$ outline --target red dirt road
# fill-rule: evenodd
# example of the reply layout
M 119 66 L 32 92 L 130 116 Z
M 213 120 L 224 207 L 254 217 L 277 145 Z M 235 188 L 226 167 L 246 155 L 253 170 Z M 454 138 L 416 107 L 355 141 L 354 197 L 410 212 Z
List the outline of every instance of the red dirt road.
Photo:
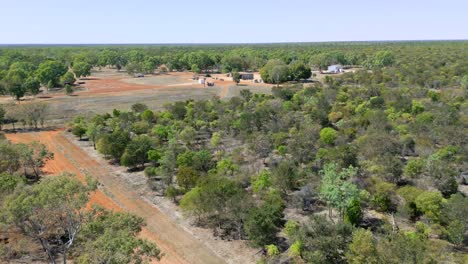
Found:
M 74 174 L 81 180 L 85 180 L 85 175 L 89 175 L 99 180 L 103 187 L 92 197 L 91 201 L 110 209 L 127 211 L 143 217 L 146 221 L 147 225 L 142 232 L 142 236 L 157 243 L 158 246 L 164 254 L 161 263 L 177 264 L 185 263 L 216 264 L 225 262 L 213 252 L 152 205 L 142 199 L 139 194 L 134 191 L 126 184 L 124 180 L 117 177 L 115 175 L 109 167 L 95 160 L 71 142 L 64 136 L 62 131 L 58 130 L 56 131 L 48 131 L 28 133 L 6 134 L 7 138 L 13 142 L 30 142 L 35 140 L 47 145 L 47 146 L 54 154 L 54 160 L 48 161 L 43 171 L 51 175 L 64 172 L 69 172 Z

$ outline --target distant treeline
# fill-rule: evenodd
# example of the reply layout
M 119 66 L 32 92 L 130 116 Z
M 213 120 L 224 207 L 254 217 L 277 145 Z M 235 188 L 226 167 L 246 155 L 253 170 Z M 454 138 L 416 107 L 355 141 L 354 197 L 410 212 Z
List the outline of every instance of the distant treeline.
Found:
M 383 74 L 389 81 L 424 87 L 438 87 L 446 85 L 458 85 L 463 77 L 468 71 L 468 61 L 460 58 L 468 58 L 468 41 L 432 41 L 428 42 L 369 42 L 262 44 L 249 45 L 245 44 L 180 45 L 134 45 L 46 46 L 6 46 L 0 49 L 0 93 L 9 94 L 18 99 L 27 94 L 35 95 L 40 92 L 40 86 L 50 88 L 61 87 L 74 82 L 76 78 L 90 75 L 92 67 L 111 67 L 118 70 L 125 69 L 129 74 L 138 73 L 153 73 L 156 69 L 163 71 L 225 72 L 254 71 L 263 70 L 262 78 L 267 82 L 274 83 L 303 78 L 310 76 L 304 69 L 311 69 L 321 70 L 332 64 L 358 65 L 366 69 L 383 70 Z M 276 78 L 272 78 L 272 71 L 275 72 Z

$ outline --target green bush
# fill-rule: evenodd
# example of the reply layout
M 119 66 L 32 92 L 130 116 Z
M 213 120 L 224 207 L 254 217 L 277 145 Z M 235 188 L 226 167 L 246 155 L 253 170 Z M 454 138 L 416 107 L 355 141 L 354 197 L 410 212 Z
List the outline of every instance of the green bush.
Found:
M 300 226 L 298 222 L 292 220 L 288 220 L 285 225 L 284 232 L 289 239 L 291 239 L 296 236 L 299 230 Z
M 302 243 L 300 240 L 297 240 L 290 246 L 289 251 L 289 256 L 294 257 L 300 257 L 302 253 L 303 248 L 303 244 Z
M 266 204 L 260 207 L 253 208 L 249 213 L 244 226 L 245 231 L 249 238 L 252 244 L 256 246 L 262 246 L 274 242 L 276 237 L 276 233 L 281 223 L 282 213 L 282 208 L 277 208 L 276 206 L 272 206 L 268 204 Z
M 460 221 L 456 220 L 452 222 L 447 226 L 446 233 L 448 241 L 456 245 L 457 246 L 462 246 L 464 241 L 465 228 L 463 223 Z
M 419 158 L 411 158 L 407 163 L 404 169 L 404 175 L 411 178 L 416 178 L 423 172 L 425 164 L 423 160 Z
M 433 221 L 438 222 L 441 214 L 442 205 L 444 204 L 445 200 L 440 192 L 424 191 L 426 192 L 423 192 L 416 198 L 415 203 L 417 208 Z
M 280 254 L 278 247 L 275 245 L 271 244 L 266 246 L 267 254 L 270 257 L 276 256 Z
M 394 210 L 395 209 L 395 205 L 393 201 L 393 197 L 395 194 L 396 185 L 394 184 L 382 181 L 379 181 L 374 185 L 373 190 L 373 194 L 371 198 L 371 203 L 378 211 L 385 212 L 389 212 Z
M 409 216 L 412 220 L 421 214 L 421 212 L 418 208 L 415 203 L 416 199 L 420 194 L 424 192 L 424 191 L 415 187 L 411 186 L 405 186 L 397 190 L 397 194 L 401 196 L 405 201 L 405 209 L 409 215 Z
M 419 114 L 423 112 L 424 112 L 425 108 L 423 104 L 421 102 L 414 100 L 412 100 L 411 112 L 415 115 Z
M 432 102 L 436 102 L 440 101 L 441 95 L 441 93 L 437 91 L 430 90 L 429 92 L 428 90 L 428 97 L 431 98 Z
M 385 102 L 383 97 L 379 96 L 373 96 L 375 97 L 371 97 L 369 101 L 370 103 L 371 108 L 382 108 L 384 106 Z
M 351 202 L 351 203 L 345 210 L 344 220 L 348 223 L 353 225 L 356 226 L 361 222 L 363 214 L 360 201 L 356 199 Z
M 320 132 L 320 138 L 322 141 L 323 142 L 330 145 L 333 145 L 335 140 L 337 136 L 337 132 L 333 128 L 325 127 L 327 128 L 323 128 Z
M 262 192 L 267 190 L 271 187 L 273 182 L 272 181 L 271 174 L 265 169 L 255 176 L 254 175 L 251 179 L 251 183 L 252 187 L 254 193 L 262 193 Z

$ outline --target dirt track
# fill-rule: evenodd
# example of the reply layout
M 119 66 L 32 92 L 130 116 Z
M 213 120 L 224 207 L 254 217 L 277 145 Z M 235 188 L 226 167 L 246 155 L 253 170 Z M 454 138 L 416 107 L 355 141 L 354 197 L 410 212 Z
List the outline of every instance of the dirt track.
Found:
M 222 259 L 187 232 L 182 229 L 174 222 L 156 208 L 141 198 L 139 194 L 131 190 L 123 180 L 115 176 L 109 167 L 99 163 L 66 138 L 58 129 L 57 131 L 50 131 L 27 133 L 7 134 L 7 138 L 14 142 L 29 142 L 35 140 L 39 141 L 47 145 L 50 150 L 55 153 L 55 158 L 47 163 L 44 169 L 47 174 L 55 174 L 63 172 L 70 172 L 76 174 L 79 179 L 84 180 L 85 175 L 89 175 L 99 180 L 103 187 L 92 197 L 92 201 L 105 207 L 110 209 L 127 211 L 143 217 L 147 221 L 147 226 L 142 232 L 142 236 L 156 242 L 165 255 L 160 263 L 172 263 L 176 264 L 183 263 L 226 263 Z

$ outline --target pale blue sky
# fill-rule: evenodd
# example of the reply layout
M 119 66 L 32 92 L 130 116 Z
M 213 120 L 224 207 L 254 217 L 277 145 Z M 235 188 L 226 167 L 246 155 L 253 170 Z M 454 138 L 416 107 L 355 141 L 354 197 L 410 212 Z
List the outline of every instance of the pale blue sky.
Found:
M 36 43 L 40 44 L 55 43 L 238 43 L 283 42 L 348 41 L 379 40 L 403 40 L 468 39 L 468 0 L 337 0 L 297 0 L 277 1 L 273 0 L 249 1 L 244 0 L 230 1 L 200 0 L 196 1 L 180 0 L 153 1 L 147 0 L 0 0 L 0 44 L 21 43 Z

